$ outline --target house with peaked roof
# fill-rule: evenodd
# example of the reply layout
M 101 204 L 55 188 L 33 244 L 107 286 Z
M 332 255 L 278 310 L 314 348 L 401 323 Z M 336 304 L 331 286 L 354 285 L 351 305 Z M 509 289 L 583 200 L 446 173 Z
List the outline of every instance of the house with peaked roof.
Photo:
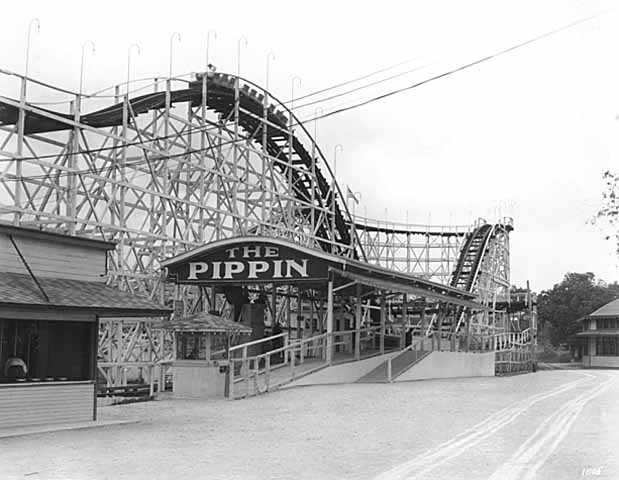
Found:
M 583 366 L 586 368 L 619 368 L 619 299 L 616 299 L 579 320 L 583 326 L 583 331 L 579 332 L 575 337 L 581 340 L 583 345 Z

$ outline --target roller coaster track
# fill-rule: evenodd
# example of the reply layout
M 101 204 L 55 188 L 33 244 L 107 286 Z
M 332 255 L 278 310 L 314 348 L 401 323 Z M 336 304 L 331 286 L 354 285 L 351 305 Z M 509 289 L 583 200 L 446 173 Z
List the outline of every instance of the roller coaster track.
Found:
M 235 109 L 237 77 L 218 73 L 208 73 L 206 89 L 207 94 L 206 107 L 227 119 L 234 118 L 235 112 L 239 113 L 238 124 L 251 140 L 259 144 L 262 136 L 266 133 L 266 149 L 283 176 L 287 177 L 294 196 L 305 204 L 310 204 L 324 211 L 331 209 L 332 215 L 326 214 L 326 221 L 316 222 L 315 236 L 326 241 L 318 242 L 323 250 L 355 257 L 364 256 L 358 249 L 340 248 L 351 245 L 351 236 L 345 204 L 343 211 L 336 199 L 335 189 L 340 189 L 334 181 L 332 185 L 323 174 L 316 158 L 312 157 L 298 138 L 290 133 L 289 118 L 290 112 L 282 103 L 277 102 L 266 107 L 263 94 L 250 87 L 253 83 L 243 80 L 244 85 L 239 88 L 240 108 Z M 195 108 L 203 102 L 203 87 L 202 76 L 197 76 L 198 80 L 189 83 L 189 88 L 169 92 L 164 91 L 142 95 L 128 100 L 128 107 L 133 117 L 152 111 L 163 109 L 168 105 L 188 102 Z M 72 129 L 73 116 L 39 108 L 41 113 L 27 111 L 24 120 L 24 136 Z M 123 125 L 124 103 L 116 104 L 81 116 L 80 123 L 95 128 L 115 127 Z M 0 100 L 0 124 L 17 124 L 19 119 L 19 108 L 15 102 L 8 103 Z M 328 170 L 329 165 L 318 147 L 312 148 Z M 311 208 L 306 208 L 302 214 L 309 218 Z
M 459 259 L 450 282 L 450 286 L 470 291 L 478 275 L 481 264 L 489 242 L 496 227 L 487 223 L 476 228 L 468 235 L 461 251 Z

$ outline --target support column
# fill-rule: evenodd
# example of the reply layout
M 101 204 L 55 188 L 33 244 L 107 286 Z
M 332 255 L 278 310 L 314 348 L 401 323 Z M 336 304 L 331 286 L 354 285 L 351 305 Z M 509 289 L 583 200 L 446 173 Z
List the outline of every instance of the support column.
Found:
M 356 286 L 356 293 L 355 291 L 356 299 L 355 324 L 355 344 L 354 355 L 356 360 L 360 360 L 360 347 L 361 335 L 360 328 L 361 330 L 362 310 L 361 295 L 362 289 L 361 284 L 357 283 Z
M 385 291 L 381 289 L 380 296 L 380 353 L 384 355 L 385 347 L 386 320 L 386 298 Z
M 327 307 L 327 326 L 326 331 L 327 335 L 326 342 L 327 347 L 326 352 L 326 360 L 329 365 L 332 365 L 333 349 L 333 284 L 333 277 L 330 277 L 328 284 Z
M 277 288 L 275 283 L 273 283 L 272 286 L 271 310 L 272 315 L 271 328 L 272 329 L 277 321 Z
M 402 296 L 402 307 L 401 324 L 400 345 L 400 349 L 406 348 L 406 334 L 408 323 L 408 294 L 404 293 Z
M 467 312 L 466 315 L 466 339 L 465 350 L 467 353 L 470 349 L 470 335 L 471 331 L 470 328 L 471 318 L 471 314 Z

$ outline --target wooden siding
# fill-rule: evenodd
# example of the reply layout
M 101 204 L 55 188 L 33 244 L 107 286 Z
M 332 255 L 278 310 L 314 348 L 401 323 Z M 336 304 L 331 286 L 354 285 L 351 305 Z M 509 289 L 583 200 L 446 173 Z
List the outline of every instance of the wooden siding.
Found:
M 40 384 L 12 385 L 0 385 L 0 428 L 6 428 L 47 424 L 92 421 L 94 416 L 94 383 Z
M 104 250 L 82 246 L 54 243 L 43 239 L 14 236 L 14 240 L 33 272 L 36 276 L 88 281 L 105 281 L 106 268 L 106 254 Z M 19 273 L 28 274 L 27 270 L 19 257 L 8 236 L 0 233 L 0 272 Z

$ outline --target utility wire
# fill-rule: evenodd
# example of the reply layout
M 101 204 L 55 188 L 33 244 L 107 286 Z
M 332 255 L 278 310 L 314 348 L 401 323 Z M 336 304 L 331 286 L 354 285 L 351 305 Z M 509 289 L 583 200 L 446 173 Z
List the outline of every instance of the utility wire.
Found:
M 393 65 L 384 68 L 344 82 L 328 87 L 315 91 L 293 99 L 285 101 L 282 103 L 287 104 L 305 99 L 313 96 L 357 82 L 387 71 L 392 70 L 400 66 L 410 63 L 417 58 L 411 58 L 411 59 L 403 61 Z
M 324 102 L 367 88 L 380 84 L 385 82 L 420 70 L 425 68 L 430 65 L 423 65 L 414 68 L 382 79 L 365 85 L 360 86 L 350 90 L 324 98 L 306 103 L 295 107 L 291 110 L 295 110 L 310 106 L 315 104 Z M 295 99 L 296 102 L 299 99 Z
M 304 123 L 329 117 L 354 109 L 358 108 L 389 97 L 418 87 L 431 82 L 454 74 L 511 52 L 543 39 L 599 17 L 604 14 L 608 13 L 608 11 L 604 11 L 594 15 L 577 20 L 540 35 L 534 37 L 505 49 L 499 51 L 495 53 L 481 58 L 456 68 L 431 77 L 424 80 L 402 88 L 388 92 L 351 106 L 339 109 L 306 119 L 299 123 Z

